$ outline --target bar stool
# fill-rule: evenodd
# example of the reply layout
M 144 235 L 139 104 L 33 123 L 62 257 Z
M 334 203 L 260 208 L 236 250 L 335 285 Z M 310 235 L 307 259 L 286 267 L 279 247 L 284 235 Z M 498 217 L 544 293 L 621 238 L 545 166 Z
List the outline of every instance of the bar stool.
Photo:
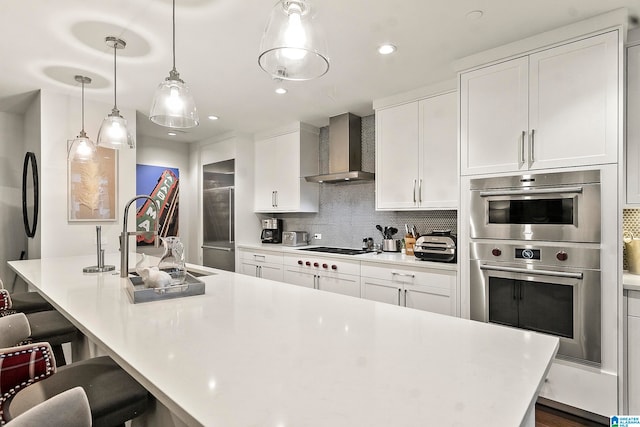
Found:
M 58 365 L 62 366 L 66 364 L 66 361 L 62 347 L 63 343 L 72 342 L 78 337 L 78 331 L 73 324 L 57 311 L 53 310 L 48 311 L 41 311 L 25 314 L 30 326 L 31 335 L 28 338 L 35 342 L 45 341 L 50 343 L 54 351 Z M 5 316 L 16 312 L 13 302 L 13 297 L 6 289 L 0 289 L 0 313 L 4 313 Z M 8 345 L 13 345 L 18 344 L 18 342 L 13 342 Z
M 11 310 L 7 310 L 0 312 L 0 316 L 11 314 L 15 312 L 31 313 L 36 312 L 54 310 L 54 307 L 48 302 L 37 292 L 15 292 L 11 294 L 12 306 Z M 4 285 L 1 278 L 0 281 L 0 289 L 4 289 Z
M 12 420 L 10 426 L 15 427 L 52 426 L 77 427 L 91 427 L 91 415 L 89 403 L 85 391 L 80 387 L 75 387 L 51 398 L 44 402 L 30 409 Z
M 93 427 L 111 427 L 121 425 L 145 412 L 149 404 L 149 393 L 110 358 L 105 356 L 72 363 L 56 369 L 55 357 L 48 343 L 34 343 L 17 347 L 0 349 L 0 423 L 9 422 L 59 394 L 76 387 L 81 387 L 86 394 L 90 409 Z M 29 324 L 26 317 L 22 312 L 0 318 L 0 336 L 13 335 L 12 339 L 29 330 Z

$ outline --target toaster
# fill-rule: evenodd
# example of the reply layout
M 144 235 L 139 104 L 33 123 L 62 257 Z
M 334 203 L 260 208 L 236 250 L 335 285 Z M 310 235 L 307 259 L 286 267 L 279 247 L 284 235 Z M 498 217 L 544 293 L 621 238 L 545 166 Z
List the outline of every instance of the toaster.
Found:
M 418 238 L 414 246 L 414 255 L 421 260 L 440 262 L 456 262 L 456 236 L 450 232 L 452 230 L 434 230 L 433 232 Z
M 282 234 L 282 245 L 287 246 L 301 246 L 308 245 L 308 232 L 302 231 L 284 231 Z

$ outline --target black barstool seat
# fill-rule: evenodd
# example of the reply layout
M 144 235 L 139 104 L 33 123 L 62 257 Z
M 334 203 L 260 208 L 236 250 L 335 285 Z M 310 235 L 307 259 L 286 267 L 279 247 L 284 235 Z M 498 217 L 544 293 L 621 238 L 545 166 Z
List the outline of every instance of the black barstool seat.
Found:
M 62 348 L 63 343 L 72 342 L 76 339 L 78 332 L 74 325 L 61 314 L 57 311 L 53 310 L 26 314 L 27 319 L 31 330 L 31 335 L 30 337 L 33 342 L 39 342 L 44 341 L 49 342 L 53 349 L 58 366 L 62 366 L 66 364 L 66 360 Z
M 128 420 L 135 418 L 146 410 L 149 404 L 149 392 L 121 368 L 109 356 L 103 356 L 78 362 L 59 368 L 55 374 L 18 392 L 10 402 L 5 415 L 8 420 L 15 417 L 38 404 L 64 391 L 78 386 L 82 387 L 87 395 L 91 412 L 94 427 L 111 427 L 123 424 Z
M 12 305 L 12 309 L 18 312 L 26 313 L 30 313 L 53 310 L 55 308 L 49 303 L 37 292 L 22 292 L 11 294 Z

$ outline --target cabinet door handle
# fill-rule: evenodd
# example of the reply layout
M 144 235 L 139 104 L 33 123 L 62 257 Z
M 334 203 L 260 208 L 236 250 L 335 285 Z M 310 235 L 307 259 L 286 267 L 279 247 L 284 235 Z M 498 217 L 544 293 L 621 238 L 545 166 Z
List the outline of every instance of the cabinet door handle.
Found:
M 404 306 L 407 307 L 407 291 L 405 288 L 404 293 Z
M 422 201 L 422 188 L 421 190 L 422 184 L 422 179 L 419 180 L 418 193 L 418 200 L 420 204 Z
M 230 217 L 229 226 L 229 243 L 234 243 L 235 239 L 234 230 L 234 217 L 233 213 L 234 205 L 234 188 L 230 186 L 229 191 L 229 219 Z
M 391 272 L 392 276 L 403 276 L 408 277 L 415 278 L 415 274 L 411 273 L 401 273 L 393 271 Z
M 231 252 L 233 250 L 230 248 L 220 247 L 204 245 L 200 247 L 203 249 L 207 249 L 223 251 L 227 252 Z
M 529 156 L 528 163 L 529 161 L 529 166 L 530 168 L 535 160 L 534 157 L 535 131 L 535 129 L 531 129 L 530 135 L 529 152 Z
M 413 203 L 416 204 L 416 181 L 414 178 L 413 183 Z
M 272 207 L 275 207 L 275 191 L 272 191 Z
M 401 303 L 401 290 L 402 289 L 398 288 L 398 306 L 399 306 L 403 305 Z
M 524 148 L 526 136 L 526 131 L 523 130 L 521 136 L 519 143 L 519 156 L 518 160 L 519 164 L 519 168 L 523 166 L 525 161 L 525 146 Z
M 275 194 L 275 207 L 278 207 L 278 192 L 276 189 Z

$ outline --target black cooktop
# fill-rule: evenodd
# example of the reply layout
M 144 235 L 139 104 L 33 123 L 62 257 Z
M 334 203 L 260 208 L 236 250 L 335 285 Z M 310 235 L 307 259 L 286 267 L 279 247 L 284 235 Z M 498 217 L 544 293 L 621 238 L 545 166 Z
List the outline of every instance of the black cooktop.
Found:
M 320 252 L 337 254 L 348 255 L 355 255 L 367 253 L 367 251 L 359 249 L 346 248 L 332 247 L 313 247 L 309 248 L 303 248 L 299 250 L 302 250 L 316 252 Z

